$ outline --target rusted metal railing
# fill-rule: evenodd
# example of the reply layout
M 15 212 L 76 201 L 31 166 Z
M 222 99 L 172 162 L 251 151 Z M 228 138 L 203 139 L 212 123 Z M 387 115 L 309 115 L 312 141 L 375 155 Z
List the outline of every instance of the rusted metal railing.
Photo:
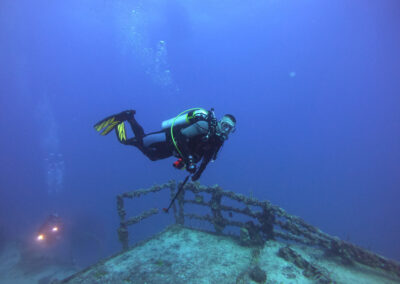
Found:
M 240 236 L 236 236 L 244 245 L 263 245 L 267 240 L 279 238 L 288 241 L 292 241 L 325 249 L 328 253 L 339 256 L 347 262 L 358 262 L 371 267 L 383 269 L 400 277 L 400 264 L 354 245 L 322 232 L 317 228 L 307 223 L 300 218 L 289 214 L 281 208 L 266 201 L 262 201 L 229 191 L 225 191 L 219 186 L 204 186 L 197 183 L 187 183 L 182 192 L 177 198 L 172 207 L 176 223 L 185 226 L 185 218 L 206 221 L 213 225 L 215 234 L 231 234 L 226 232 L 225 227 L 231 226 L 240 228 Z M 155 185 L 147 189 L 143 189 L 127 192 L 117 196 L 117 208 L 120 219 L 120 226 L 118 230 L 118 236 L 124 250 L 128 249 L 129 241 L 128 226 L 135 224 L 149 217 L 160 213 L 159 209 L 155 208 L 147 210 L 136 216 L 127 219 L 124 204 L 124 198 L 134 199 L 150 193 L 156 193 L 165 189 L 170 189 L 171 198 L 176 194 L 178 184 L 174 180 L 160 185 Z M 186 213 L 184 204 L 194 204 L 210 208 L 210 214 L 201 215 L 193 213 Z M 233 218 L 224 218 L 223 212 L 236 213 L 249 217 L 250 221 L 240 221 Z M 223 199 L 233 200 L 243 204 L 242 208 L 222 204 Z M 190 190 L 194 195 L 194 199 L 185 199 L 186 194 Z M 212 195 L 208 202 L 204 201 L 203 194 Z

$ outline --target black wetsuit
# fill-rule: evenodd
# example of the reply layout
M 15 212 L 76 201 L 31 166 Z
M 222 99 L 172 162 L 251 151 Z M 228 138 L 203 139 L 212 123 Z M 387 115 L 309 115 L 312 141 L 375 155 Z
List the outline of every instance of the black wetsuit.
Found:
M 210 135 L 208 122 L 204 120 L 196 122 L 193 124 L 183 127 L 174 127 L 174 137 L 181 152 L 182 156 L 177 152 L 171 138 L 170 128 L 156 132 L 145 134 L 141 125 L 133 117 L 128 120 L 135 137 L 125 140 L 118 139 L 122 144 L 135 146 L 152 161 L 163 159 L 173 156 L 181 158 L 188 164 L 188 157 L 191 156 L 193 157 L 192 163 L 197 163 L 201 160 L 202 161 L 200 166 L 194 174 L 191 180 L 196 180 L 199 178 L 209 162 L 216 159 L 218 151 L 219 151 L 223 144 L 223 139 L 216 134 Z

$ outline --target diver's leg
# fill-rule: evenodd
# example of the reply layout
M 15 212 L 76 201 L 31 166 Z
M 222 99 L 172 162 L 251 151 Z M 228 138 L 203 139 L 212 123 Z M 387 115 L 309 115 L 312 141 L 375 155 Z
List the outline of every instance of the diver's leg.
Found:
M 142 140 L 145 134 L 144 133 L 143 127 L 137 122 L 134 116 L 134 114 L 132 114 L 127 121 L 128 121 L 135 136 L 138 140 Z
M 134 116 L 136 112 L 132 110 L 119 113 L 120 117 L 123 117 L 123 120 L 129 123 L 135 136 L 132 138 L 127 138 L 126 135 L 125 126 L 124 122 L 120 123 L 115 128 L 116 135 L 119 142 L 125 145 L 129 145 L 137 147 L 139 150 L 151 160 L 153 161 L 166 158 L 172 156 L 172 151 L 170 151 L 170 148 L 166 138 L 166 133 L 162 131 L 145 135 L 143 128 L 136 120 Z
M 172 151 L 170 151 L 170 148 L 168 142 L 167 144 L 166 136 L 165 132 L 157 132 L 159 133 L 154 133 L 147 135 L 143 138 L 143 142 L 142 146 L 144 150 L 145 151 L 142 151 L 149 159 L 153 161 L 167 158 L 172 156 Z
M 167 141 L 165 132 L 160 132 L 152 133 L 147 135 L 139 136 L 143 134 L 143 129 L 137 122 L 130 119 L 129 122 L 131 122 L 132 130 L 136 131 L 135 137 L 131 138 L 126 138 L 125 129 L 124 123 L 122 123 L 115 129 L 117 138 L 119 142 L 125 145 L 129 145 L 134 146 L 140 150 L 143 154 L 153 161 L 166 158 L 172 156 L 172 152 Z
M 142 153 L 150 159 L 152 160 L 156 160 L 153 158 L 153 154 L 150 148 L 145 147 L 144 148 L 142 139 L 137 139 L 137 137 L 135 137 L 127 139 L 121 139 L 117 129 L 116 130 L 117 138 L 120 143 L 126 145 L 134 146 L 139 149 Z

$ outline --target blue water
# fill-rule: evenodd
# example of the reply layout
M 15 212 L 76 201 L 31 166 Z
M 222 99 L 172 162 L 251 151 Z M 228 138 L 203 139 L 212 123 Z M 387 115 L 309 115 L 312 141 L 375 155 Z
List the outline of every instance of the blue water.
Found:
M 226 189 L 269 200 L 328 233 L 353 242 L 388 257 L 400 260 L 400 208 L 399 204 L 400 166 L 400 55 L 400 4 L 396 1 L 296 0 L 202 1 L 164 0 L 127 1 L 19 1 L 3 0 L 0 5 L 0 223 L 5 241 L 25 241 L 32 236 L 49 213 L 58 212 L 65 221 L 71 254 L 82 266 L 121 249 L 115 232 L 118 225 L 115 196 L 128 190 L 143 188 L 172 179 L 182 180 L 186 175 L 170 166 L 174 159 L 151 162 L 136 149 L 118 143 L 113 133 L 106 137 L 98 136 L 92 125 L 106 116 L 127 109 L 137 109 L 136 117 L 147 132 L 159 130 L 161 122 L 190 107 L 215 108 L 217 116 L 232 112 L 238 120 L 237 130 L 226 143 L 216 162 L 209 165 L 200 180 L 203 184 L 218 184 Z M 165 218 L 157 223 L 148 222 L 132 237 L 136 240 L 171 221 Z M 140 208 L 164 207 L 169 201 L 155 196 L 140 204 Z

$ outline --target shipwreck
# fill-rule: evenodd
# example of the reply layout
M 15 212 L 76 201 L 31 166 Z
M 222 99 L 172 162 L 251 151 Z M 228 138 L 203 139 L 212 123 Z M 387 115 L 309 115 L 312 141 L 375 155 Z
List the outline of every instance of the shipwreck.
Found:
M 117 196 L 117 210 L 120 220 L 120 226 L 117 231 L 122 251 L 56 283 L 131 283 L 150 284 L 170 283 L 179 284 L 216 283 L 220 284 L 249 283 L 400 283 L 400 264 L 351 243 L 329 235 L 296 216 L 288 214 L 284 209 L 265 201 L 224 190 L 219 186 L 206 186 L 195 183 L 186 184 L 172 205 L 171 213 L 174 217 L 174 223 L 164 228 L 160 228 L 160 232 L 146 240 L 131 245 L 129 229 L 134 232 L 134 225 L 148 218 L 164 212 L 158 208 L 150 208 L 135 216 L 128 216 L 125 204 L 127 199 L 139 199 L 144 196 L 169 190 L 172 201 L 181 184 L 171 181 L 166 183 L 123 193 Z M 207 224 L 206 228 L 193 225 L 189 220 L 197 220 Z M 193 206 L 200 206 L 207 213 L 190 212 Z

